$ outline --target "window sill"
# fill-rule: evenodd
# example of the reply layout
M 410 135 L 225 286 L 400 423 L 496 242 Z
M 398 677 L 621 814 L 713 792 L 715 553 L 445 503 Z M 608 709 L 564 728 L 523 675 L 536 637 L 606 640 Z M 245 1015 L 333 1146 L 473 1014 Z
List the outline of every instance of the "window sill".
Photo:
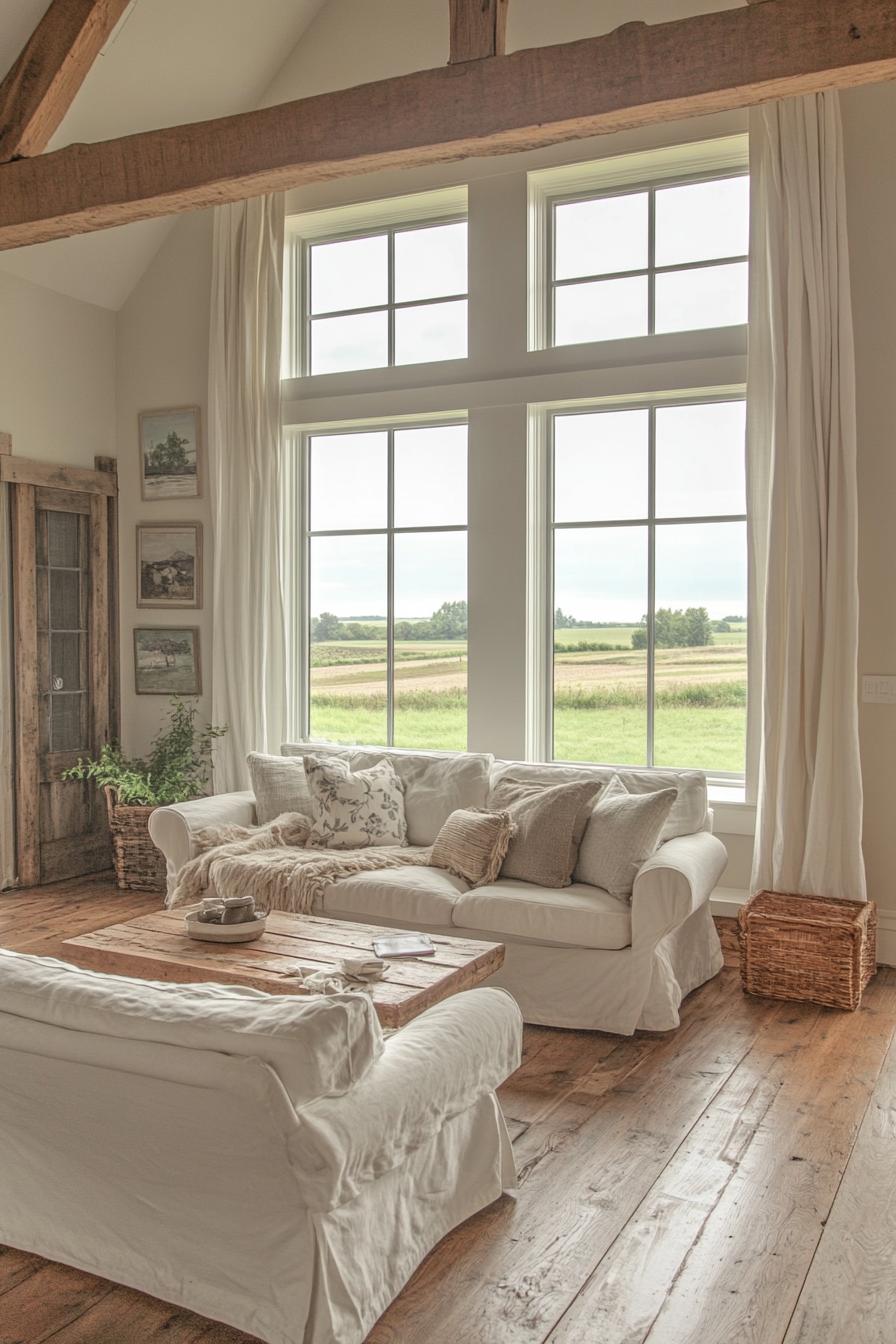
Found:
M 719 784 L 710 784 L 708 790 L 708 803 L 714 814 L 714 832 L 720 834 L 753 836 L 755 832 L 756 805 L 746 802 L 744 786 L 729 787 Z

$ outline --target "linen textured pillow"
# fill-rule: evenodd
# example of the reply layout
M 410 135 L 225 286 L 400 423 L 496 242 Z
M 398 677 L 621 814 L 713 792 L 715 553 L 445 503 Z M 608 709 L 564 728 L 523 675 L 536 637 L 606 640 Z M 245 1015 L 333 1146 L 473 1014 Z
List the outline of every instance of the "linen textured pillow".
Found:
M 442 826 L 433 844 L 429 861 L 431 867 L 443 869 L 467 881 L 472 889 L 496 881 L 516 828 L 508 811 L 490 812 L 480 809 L 459 809 L 450 814 Z
M 490 804 L 497 809 L 506 809 L 517 828 L 500 871 L 501 878 L 512 878 L 549 888 L 558 888 L 570 885 L 579 847 L 595 798 L 603 786 L 599 779 L 544 787 L 504 782 L 490 794 Z
M 630 794 L 615 775 L 593 807 L 582 839 L 574 874 L 576 881 L 601 888 L 616 897 L 631 898 L 635 878 L 640 867 L 656 850 L 668 815 L 677 797 L 677 790 L 672 788 L 641 794 Z
M 307 841 L 307 847 L 345 850 L 369 847 L 399 847 L 407 844 L 407 829 L 404 806 L 403 786 L 390 761 L 385 760 L 368 769 L 352 772 L 346 762 L 337 758 L 326 760 L 310 755 L 304 757 L 304 767 L 310 796 L 313 825 Z
M 311 801 L 302 761 L 285 757 L 253 752 L 248 754 L 247 761 L 253 790 L 255 795 L 257 822 L 264 826 L 284 813 L 299 813 L 311 817 Z

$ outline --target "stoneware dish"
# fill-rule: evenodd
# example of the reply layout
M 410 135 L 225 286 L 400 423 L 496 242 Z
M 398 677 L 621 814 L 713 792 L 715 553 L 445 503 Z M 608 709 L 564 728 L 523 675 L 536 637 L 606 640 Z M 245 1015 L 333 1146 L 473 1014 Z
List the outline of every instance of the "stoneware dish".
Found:
M 260 938 L 266 930 L 266 915 L 262 915 L 254 920 L 242 923 L 226 925 L 200 922 L 195 911 L 184 916 L 187 935 L 197 940 L 220 943 L 245 943 Z

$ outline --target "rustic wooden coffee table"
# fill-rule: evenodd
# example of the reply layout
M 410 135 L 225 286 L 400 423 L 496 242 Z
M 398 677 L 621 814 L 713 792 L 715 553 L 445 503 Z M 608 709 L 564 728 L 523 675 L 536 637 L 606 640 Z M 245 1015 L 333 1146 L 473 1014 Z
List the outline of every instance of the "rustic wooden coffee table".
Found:
M 313 916 L 270 913 L 265 934 L 248 944 L 216 944 L 192 940 L 185 934 L 183 912 L 175 910 L 155 913 L 64 941 L 65 957 L 73 963 L 91 969 L 135 977 L 183 983 L 213 982 L 248 986 L 279 994 L 307 994 L 296 973 L 300 967 L 331 971 L 343 956 L 360 951 L 370 952 L 372 937 L 400 931 Z M 391 959 L 383 979 L 371 984 L 371 996 L 383 1027 L 400 1028 L 432 1005 L 460 991 L 476 986 L 499 969 L 504 959 L 504 945 L 433 935 L 434 957 Z

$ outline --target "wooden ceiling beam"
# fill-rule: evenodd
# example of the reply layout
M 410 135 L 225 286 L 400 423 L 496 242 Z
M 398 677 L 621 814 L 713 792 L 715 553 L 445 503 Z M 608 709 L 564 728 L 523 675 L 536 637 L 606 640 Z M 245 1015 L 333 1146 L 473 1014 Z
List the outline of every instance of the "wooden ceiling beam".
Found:
M 504 54 L 506 33 L 508 0 L 449 0 L 450 16 L 450 47 L 449 64 L 491 57 Z
M 153 131 L 97 144 L 81 145 L 0 166 L 0 250 L 354 174 L 513 152 L 637 126 L 749 106 L 772 99 L 896 78 L 896 0 L 768 0 L 745 7 L 657 25 L 631 23 L 608 35 L 420 72 L 209 122 Z
M 93 64 L 131 0 L 52 0 L 46 12 L 16 61 L 0 85 L 0 163 L 42 152 L 59 126 Z

